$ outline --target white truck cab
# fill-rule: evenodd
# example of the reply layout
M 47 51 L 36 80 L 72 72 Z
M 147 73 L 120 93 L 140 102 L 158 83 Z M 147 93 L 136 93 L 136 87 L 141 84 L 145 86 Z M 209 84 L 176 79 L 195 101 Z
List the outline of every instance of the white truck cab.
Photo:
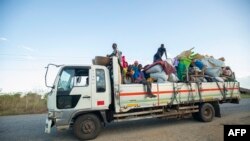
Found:
M 57 76 L 51 91 L 48 95 L 47 108 L 48 106 L 48 118 L 46 122 L 47 123 L 45 132 L 50 132 L 51 124 L 56 124 L 57 128 L 69 128 L 72 119 L 79 114 L 86 112 L 95 111 L 100 111 L 109 109 L 109 105 L 111 104 L 111 91 L 109 71 L 106 67 L 97 65 L 90 66 L 62 66 Z

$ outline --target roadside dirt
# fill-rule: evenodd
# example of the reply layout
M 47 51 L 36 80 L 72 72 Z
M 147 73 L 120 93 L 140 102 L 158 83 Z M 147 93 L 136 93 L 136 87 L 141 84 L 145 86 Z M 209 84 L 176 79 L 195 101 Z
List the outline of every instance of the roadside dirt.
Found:
M 161 141 L 165 140 L 170 141 L 223 141 L 223 133 L 224 125 L 233 124 L 246 124 L 250 125 L 250 112 L 242 112 L 228 115 L 221 118 L 215 118 L 212 122 L 204 123 L 196 121 L 191 118 L 178 120 L 174 119 L 168 120 L 149 120 L 141 121 L 130 123 L 123 123 L 120 125 L 112 125 L 111 127 L 107 127 L 102 134 L 95 140 L 103 140 L 107 141 L 114 140 L 139 140 L 148 141 L 157 140 Z

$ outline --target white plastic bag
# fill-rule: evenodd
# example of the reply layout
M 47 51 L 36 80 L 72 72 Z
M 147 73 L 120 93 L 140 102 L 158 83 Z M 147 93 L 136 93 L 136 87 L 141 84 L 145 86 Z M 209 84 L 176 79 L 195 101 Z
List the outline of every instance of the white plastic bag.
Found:
M 151 73 L 155 73 L 162 72 L 162 70 L 163 70 L 161 65 L 156 65 L 152 67 L 147 70 L 146 73 L 151 74 Z
M 218 67 L 214 67 L 216 68 L 208 68 L 205 70 L 205 74 L 206 74 L 212 77 L 219 77 L 222 73 L 222 68 Z
M 150 73 L 150 77 L 151 77 L 157 80 L 158 81 L 163 82 L 167 81 L 168 77 L 165 73 L 166 72 L 159 72 L 157 73 Z M 161 80 L 160 81 L 160 79 L 161 79 Z
M 202 59 L 201 58 L 201 62 L 208 68 L 220 67 L 224 67 L 225 65 L 225 63 L 223 61 L 212 58 L 207 57 Z
M 215 77 L 215 79 L 219 82 L 224 82 L 224 79 L 220 77 Z
M 178 82 L 179 80 L 177 76 L 175 74 L 171 73 L 168 78 L 168 81 L 173 82 Z
M 167 58 L 166 61 L 167 63 L 173 66 L 174 60 L 170 58 Z

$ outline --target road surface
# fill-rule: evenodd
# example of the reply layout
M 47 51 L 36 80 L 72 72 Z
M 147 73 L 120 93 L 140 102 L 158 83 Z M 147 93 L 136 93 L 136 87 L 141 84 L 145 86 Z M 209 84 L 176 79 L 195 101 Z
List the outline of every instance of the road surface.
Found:
M 99 136 L 94 140 L 99 141 L 110 141 L 133 140 L 131 141 L 143 140 L 150 141 L 155 140 L 164 141 L 162 140 L 175 141 L 177 140 L 182 141 L 223 141 L 223 124 L 246 124 L 250 125 L 250 99 L 244 99 L 240 101 L 240 104 L 221 104 L 221 110 L 222 118 L 214 118 L 213 122 L 205 123 L 196 121 L 192 118 L 182 119 L 151 119 L 118 123 L 113 123 L 109 124 L 104 128 Z M 72 130 L 60 131 L 59 133 L 54 127 L 51 134 L 45 134 L 44 131 L 45 121 L 47 114 L 37 114 L 35 115 L 1 116 L 0 117 L 0 141 L 67 141 L 77 141 L 78 139 L 74 137 Z

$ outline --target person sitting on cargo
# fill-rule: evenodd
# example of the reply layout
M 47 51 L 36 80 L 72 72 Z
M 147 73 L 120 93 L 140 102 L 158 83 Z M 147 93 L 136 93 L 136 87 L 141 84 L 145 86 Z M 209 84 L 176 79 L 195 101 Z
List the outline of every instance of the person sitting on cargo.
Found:
M 140 71 L 139 73 L 138 65 L 138 61 L 135 61 L 132 67 L 133 72 L 134 70 L 133 77 L 135 80 L 139 75 Z
M 125 73 L 124 80 L 123 78 L 124 84 L 132 84 L 134 82 L 133 75 L 134 73 L 132 69 L 132 65 L 129 65 L 127 68 L 126 72 Z
M 140 83 L 144 85 L 144 88 L 146 85 L 147 95 L 147 96 L 151 98 L 156 97 L 152 92 L 151 89 L 152 86 L 150 82 L 147 81 L 144 74 L 142 70 L 142 65 L 140 64 L 139 63 L 138 68 L 139 74 L 138 75 L 135 79 L 134 82 L 136 83 Z
M 227 82 L 234 81 L 235 81 L 235 77 L 234 73 L 229 66 L 225 66 L 227 67 L 222 67 L 222 73 L 220 77 L 223 79 L 225 79 L 223 80 Z
M 166 49 L 164 46 L 164 44 L 161 44 L 161 45 L 158 49 L 156 54 L 154 55 L 153 62 L 162 61 L 162 57 L 164 53 L 166 58 L 167 58 L 167 54 Z

